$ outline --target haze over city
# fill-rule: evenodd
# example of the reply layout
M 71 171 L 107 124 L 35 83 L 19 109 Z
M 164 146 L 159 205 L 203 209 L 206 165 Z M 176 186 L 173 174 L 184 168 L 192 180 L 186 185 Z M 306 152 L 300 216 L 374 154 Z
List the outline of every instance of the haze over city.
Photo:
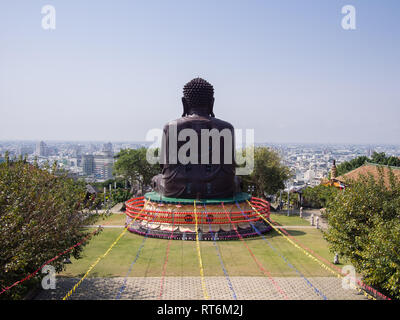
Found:
M 70 1 L 2 1 L 0 5 L 0 39 L 2 46 L 0 53 L 0 140 L 65 140 L 144 141 L 148 130 L 162 127 L 165 122 L 181 115 L 182 86 L 197 75 L 206 79 L 215 87 L 215 114 L 241 129 L 254 128 L 256 142 L 361 143 L 398 143 L 400 136 L 398 75 L 400 50 L 399 42 L 391 36 L 399 31 L 398 16 L 400 5 L 397 1 L 351 1 L 357 10 L 357 30 L 344 30 L 341 26 L 343 1 L 217 1 L 188 2 L 172 1 L 100 1 L 92 2 Z M 56 30 L 43 30 L 41 8 L 50 3 L 56 10 Z

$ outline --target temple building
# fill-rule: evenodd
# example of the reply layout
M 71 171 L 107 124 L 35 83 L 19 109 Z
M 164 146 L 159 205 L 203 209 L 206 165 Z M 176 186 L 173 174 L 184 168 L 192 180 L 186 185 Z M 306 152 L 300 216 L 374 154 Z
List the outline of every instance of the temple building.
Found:
M 337 171 L 336 162 L 334 159 L 333 162 L 330 172 L 330 179 L 326 178 L 323 178 L 321 181 L 321 185 L 328 186 L 333 186 L 337 188 L 343 189 L 345 187 L 344 183 L 338 180 L 337 177 Z
M 388 187 L 390 186 L 389 177 L 389 171 L 391 170 L 396 178 L 400 181 L 400 167 L 392 167 L 370 163 L 366 163 L 363 165 L 347 173 L 337 177 L 337 169 L 334 160 L 331 170 L 331 175 L 330 179 L 324 178 L 321 182 L 322 185 L 329 186 L 333 186 L 342 189 L 349 183 L 349 180 L 357 181 L 361 176 L 365 176 L 372 175 L 376 181 L 379 179 L 379 168 L 383 169 L 384 181 L 385 185 Z
M 372 175 L 376 181 L 379 179 L 379 168 L 382 168 L 384 177 L 384 183 L 386 187 L 390 187 L 389 177 L 389 171 L 391 170 L 397 180 L 400 181 L 400 167 L 392 167 L 375 164 L 367 163 L 362 166 L 351 171 L 343 175 L 336 178 L 337 182 L 343 184 L 348 183 L 345 181 L 352 180 L 357 181 L 361 175 Z

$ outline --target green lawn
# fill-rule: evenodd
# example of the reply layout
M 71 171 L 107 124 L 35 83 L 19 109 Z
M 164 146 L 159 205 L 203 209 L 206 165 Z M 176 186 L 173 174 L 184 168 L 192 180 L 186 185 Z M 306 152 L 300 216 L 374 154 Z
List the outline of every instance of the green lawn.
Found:
M 89 276 L 104 277 L 125 276 L 143 240 L 143 237 L 127 232 L 112 250 L 92 271 Z M 241 240 L 217 242 L 225 266 L 230 276 L 260 276 L 262 273 Z M 195 241 L 175 240 L 171 242 L 168 262 L 166 270 L 166 276 L 200 276 Z M 85 248 L 81 260 L 72 259 L 72 264 L 66 266 L 66 270 L 60 275 L 67 276 L 82 276 L 96 259 L 105 252 L 122 231 L 122 229 L 104 229 L 101 234 L 92 239 Z M 273 230 L 265 236 L 270 244 L 305 276 L 332 276 L 332 274 L 321 267 Z M 132 270 L 130 276 L 161 276 L 163 267 L 168 240 L 164 240 L 148 238 L 135 265 Z M 257 258 L 272 276 L 299 276 L 262 238 L 252 238 L 244 240 Z M 320 230 L 305 228 L 289 229 L 288 232 L 300 242 L 331 262 L 334 255 L 330 253 Z M 200 243 L 205 276 L 224 276 L 213 242 L 205 241 Z M 306 221 L 295 216 L 289 217 L 282 215 L 271 214 L 271 218 L 284 225 L 309 225 Z M 124 215 L 112 215 L 106 220 L 97 224 L 121 224 L 125 222 Z
M 111 215 L 107 217 L 104 215 L 100 216 L 100 217 L 97 222 L 96 225 L 125 225 L 126 217 L 126 215 L 124 214 L 111 214 Z
M 289 216 L 288 218 L 287 214 L 270 213 L 270 217 L 273 221 L 277 222 L 282 225 L 289 226 L 289 225 L 294 226 L 306 226 L 310 225 L 310 222 L 306 221 L 308 220 L 303 219 L 298 216 Z

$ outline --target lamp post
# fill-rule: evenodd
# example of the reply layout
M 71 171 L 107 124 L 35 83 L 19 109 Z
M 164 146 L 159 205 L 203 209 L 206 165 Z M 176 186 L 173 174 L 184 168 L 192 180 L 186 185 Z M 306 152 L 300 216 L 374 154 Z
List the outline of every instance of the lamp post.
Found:
M 288 208 L 288 212 L 287 216 L 290 216 L 290 182 L 289 180 L 287 184 L 288 200 L 287 204 Z
M 110 192 L 109 201 L 109 208 L 110 210 L 112 199 L 112 184 L 109 184 L 109 194 Z
M 104 207 L 106 204 L 106 187 L 104 187 Z
M 255 190 L 255 186 L 253 185 L 249 185 L 248 188 L 248 192 L 252 194 L 253 194 Z

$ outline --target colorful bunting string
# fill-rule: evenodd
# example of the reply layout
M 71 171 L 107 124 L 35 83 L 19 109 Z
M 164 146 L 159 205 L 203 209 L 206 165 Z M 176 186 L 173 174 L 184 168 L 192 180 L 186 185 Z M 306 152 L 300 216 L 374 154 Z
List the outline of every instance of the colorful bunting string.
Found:
M 204 276 L 204 272 L 201 254 L 199 241 L 198 226 L 198 222 L 196 205 L 196 201 L 194 201 L 194 210 L 195 222 L 196 242 L 197 255 L 198 257 L 200 271 L 201 281 L 204 298 L 207 300 L 209 299 L 209 296 L 206 288 Z
M 228 219 L 237 235 L 249 252 L 253 259 L 256 263 L 261 271 L 267 276 L 272 283 L 276 289 L 284 298 L 284 299 L 288 300 L 288 297 L 281 287 L 280 287 L 272 277 L 268 270 L 266 270 L 258 260 L 243 238 L 241 234 L 238 231 L 236 227 L 232 222 L 227 212 L 223 203 L 222 202 L 222 206 Z
M 215 237 L 215 233 L 212 232 L 211 224 L 210 223 L 210 219 L 208 220 L 209 226 L 209 231 L 211 235 L 213 240 L 213 244 L 216 250 L 219 260 L 221 266 L 225 276 L 228 283 L 228 285 L 232 293 L 234 300 L 237 300 L 237 297 L 234 289 L 232 284 L 228 273 L 224 265 L 220 251 L 217 243 Z M 204 209 L 206 213 L 206 206 L 204 203 Z
M 328 271 L 332 273 L 339 278 L 343 278 L 344 276 L 327 266 L 308 252 L 295 243 L 288 237 L 284 234 L 270 222 L 270 221 L 260 214 L 258 212 L 247 199 L 248 204 L 253 208 L 253 210 L 259 214 L 262 219 L 266 222 L 277 232 L 284 237 L 287 241 L 293 245 L 301 251 L 308 257 L 319 264 L 321 267 Z M 375 298 L 363 290 L 359 289 L 361 288 L 356 287 L 357 291 L 358 291 L 363 294 L 368 298 L 371 299 L 376 300 Z M 350 281 L 349 278 L 348 281 Z
M 84 275 L 74 286 L 64 297 L 63 300 L 67 300 L 76 290 L 97 264 L 106 256 L 107 256 L 112 249 L 119 241 L 123 236 L 131 225 L 135 222 L 140 213 L 138 213 L 138 214 L 124 229 L 121 233 L 116 239 L 110 246 L 106 252 L 102 255 L 98 257 L 96 261 L 92 264 Z M 143 207 L 147 204 L 147 199 Z
M 316 288 L 307 277 L 304 276 L 294 265 L 290 263 L 286 257 L 278 251 L 258 229 L 252 222 L 249 222 L 252 227 L 263 240 L 267 243 L 269 247 L 285 261 L 287 265 L 295 271 L 315 292 L 316 294 L 321 296 L 324 300 L 328 300 L 327 299 L 326 295 L 322 293 L 322 291 Z M 241 210 L 241 208 L 238 203 L 237 201 L 236 203 L 237 207 Z M 246 216 L 243 212 L 243 216 L 246 217 Z
M 81 245 L 94 235 L 99 232 L 99 229 L 97 229 L 94 231 L 77 243 L 56 256 L 42 264 L 40 267 L 33 272 L 29 274 L 24 278 L 7 287 L 4 287 L 0 293 L 0 295 L 14 287 L 28 280 L 38 273 L 44 266 L 48 265 L 52 262 L 69 252 L 73 249 Z

